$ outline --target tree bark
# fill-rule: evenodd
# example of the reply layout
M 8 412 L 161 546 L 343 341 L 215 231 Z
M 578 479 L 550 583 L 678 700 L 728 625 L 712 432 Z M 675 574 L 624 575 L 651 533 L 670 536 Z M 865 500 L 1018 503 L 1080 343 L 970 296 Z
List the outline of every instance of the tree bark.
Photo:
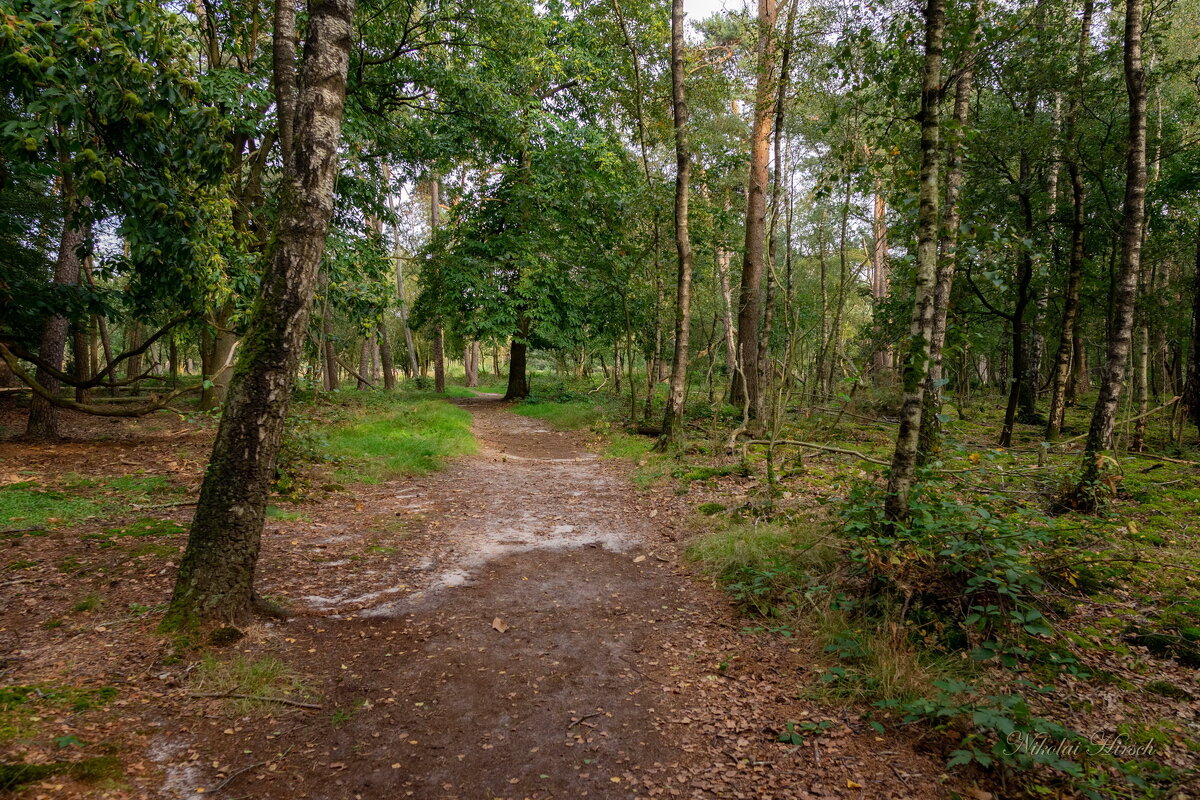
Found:
M 959 203 L 964 175 L 964 159 L 963 144 L 969 119 L 971 95 L 973 89 L 975 52 L 983 9 L 981 0 L 977 0 L 973 12 L 973 26 L 963 57 L 967 63 L 959 75 L 955 91 L 952 127 L 947 137 L 947 155 L 944 205 L 933 298 L 934 306 L 929 348 L 929 369 L 926 381 L 918 446 L 918 461 L 923 464 L 936 458 L 941 448 L 942 434 L 940 418 L 944 392 L 943 350 L 945 345 L 948 314 L 957 261 L 958 230 L 960 223 Z
M 1087 439 L 1080 488 L 1085 501 L 1095 502 L 1103 452 L 1111 448 L 1116 415 L 1130 349 L 1140 264 L 1145 212 L 1145 193 L 1147 180 L 1146 105 L 1145 75 L 1142 56 L 1142 34 L 1143 0 L 1125 0 L 1124 74 L 1129 106 L 1129 134 L 1126 152 L 1126 168 L 1120 265 L 1113 289 L 1113 314 L 1105 367 Z
M 75 220 L 78 204 L 70 177 L 64 177 L 62 181 L 62 198 L 63 224 L 53 276 L 53 283 L 63 285 L 73 285 L 78 282 L 80 274 L 79 250 L 85 242 L 86 231 Z M 43 329 L 38 356 L 57 370 L 62 370 L 69 324 L 66 317 L 56 314 L 48 318 Z M 50 439 L 59 437 L 57 409 L 46 399 L 34 392 L 30 407 L 25 435 L 31 438 Z M 43 387 L 56 392 L 62 384 L 40 367 L 35 378 Z
M 925 385 L 929 371 L 934 311 L 934 293 L 938 264 L 939 190 L 939 109 L 945 17 L 945 0 L 927 0 L 925 10 L 925 44 L 920 117 L 922 158 L 920 171 L 917 248 L 914 302 L 908 348 L 903 373 L 905 393 L 885 501 L 885 515 L 892 520 L 905 520 L 909 512 L 909 495 L 913 487 Z
M 1184 402 L 1187 408 L 1190 420 L 1200 432 L 1200 226 L 1198 226 L 1192 291 L 1192 310 L 1190 350 L 1184 394 Z
M 310 5 L 304 56 L 296 99 L 293 140 L 283 148 L 285 157 L 279 190 L 278 217 L 266 260 L 259 298 L 252 313 L 202 487 L 167 617 L 167 624 L 184 628 L 203 620 L 243 620 L 257 604 L 252 584 L 260 547 L 265 508 L 274 475 L 276 459 L 308 321 L 319 266 L 331 220 L 355 0 L 316 0 Z M 293 50 L 277 46 L 285 31 L 276 30 L 276 59 L 290 57 Z M 294 87 L 276 85 L 277 94 L 287 97 Z
M 234 352 L 238 344 L 238 338 L 229 328 L 231 312 L 228 308 L 214 315 L 210 325 L 215 329 L 215 335 L 206 328 L 201 335 L 200 349 L 202 377 L 209 384 L 202 389 L 199 405 L 200 410 L 207 411 L 217 407 L 226 397 L 233 365 Z
M 677 260 L 677 284 L 675 338 L 669 389 L 659 447 L 664 450 L 683 441 L 683 423 L 689 355 L 691 289 L 693 255 L 690 241 L 688 219 L 691 160 L 688 137 L 688 111 L 685 82 L 686 72 L 684 57 L 684 13 L 683 0 L 672 0 L 671 31 L 671 61 L 673 114 L 676 157 L 676 181 L 674 207 Z
M 435 392 L 440 393 L 445 393 L 445 344 L 444 329 L 440 321 L 436 321 L 434 332 L 434 372 Z M 439 226 L 440 210 L 440 180 L 436 175 L 430 182 L 430 213 L 431 231 L 436 231 Z
M 889 293 L 890 285 L 888 247 L 888 231 L 886 217 L 886 203 L 883 191 L 883 180 L 876 178 L 873 202 L 871 263 L 871 291 L 873 308 L 877 310 Z M 877 338 L 872 358 L 872 370 L 876 383 L 890 381 L 893 367 L 893 355 L 890 345 Z
M 528 317 L 522 316 L 517 334 L 511 340 L 509 366 L 507 389 L 503 400 L 520 400 L 529 396 L 529 386 L 527 376 L 527 339 L 530 327 L 530 321 Z
M 751 417 L 760 417 L 763 410 L 758 381 L 758 340 L 761 321 L 761 305 L 764 271 L 768 167 L 771 145 L 771 131 L 775 94 L 773 83 L 775 66 L 775 48 L 774 29 L 777 12 L 775 0 L 758 0 L 757 78 L 753 124 L 750 141 L 750 157 L 743 257 L 738 318 L 738 369 L 733 378 L 730 395 L 732 404 L 740 406 L 747 401 Z
M 478 387 L 480 359 L 479 341 L 474 339 L 467 342 L 465 346 L 464 356 L 466 379 L 466 386 L 470 388 Z
M 1051 442 L 1060 435 L 1064 421 L 1073 360 L 1078 370 L 1081 343 L 1078 328 L 1080 287 L 1082 282 L 1085 247 L 1085 209 L 1086 189 L 1075 140 L 1085 78 L 1094 5 L 1094 0 L 1084 0 L 1075 79 L 1068 109 L 1065 130 L 1067 168 L 1072 192 L 1071 248 L 1069 256 L 1067 284 L 1065 289 L 1061 333 L 1053 369 L 1050 401 L 1045 436 Z
M 386 324 L 381 324 L 378 334 L 378 355 L 380 360 L 384 385 L 386 390 L 394 390 L 396 386 L 396 379 L 392 348 Z

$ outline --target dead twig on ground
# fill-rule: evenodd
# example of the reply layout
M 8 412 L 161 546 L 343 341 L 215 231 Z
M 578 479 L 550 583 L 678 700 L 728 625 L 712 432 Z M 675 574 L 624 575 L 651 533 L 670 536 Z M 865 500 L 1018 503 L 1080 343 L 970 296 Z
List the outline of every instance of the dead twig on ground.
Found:
M 311 710 L 320 710 L 323 706 L 319 704 L 309 703 L 279 697 L 255 695 L 229 692 L 219 693 L 191 693 L 190 698 L 227 698 L 276 703 Z

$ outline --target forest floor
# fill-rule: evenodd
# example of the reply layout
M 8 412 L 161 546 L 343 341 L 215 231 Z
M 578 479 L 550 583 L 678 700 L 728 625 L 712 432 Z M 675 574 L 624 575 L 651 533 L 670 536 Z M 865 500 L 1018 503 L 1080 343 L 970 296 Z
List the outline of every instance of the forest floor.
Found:
M 667 488 L 633 488 L 628 461 L 599 456 L 594 435 L 551 430 L 490 397 L 456 401 L 471 413 L 479 449 L 426 476 L 342 485 L 272 512 L 264 537 L 259 589 L 292 609 L 290 621 L 256 623 L 237 641 L 199 655 L 156 632 L 211 437 L 211 425 L 161 415 L 143 422 L 73 420 L 65 444 L 0 443 L 0 483 L 24 492 L 37 526 L 16 515 L 1 521 L 5 569 L 0 575 L 0 788 L 22 784 L 21 797 L 424 798 L 923 798 L 992 796 L 944 772 L 943 758 L 910 727 L 878 732 L 847 705 L 804 699 L 819 673 L 819 645 L 748 629 L 725 595 L 681 557 L 696 520 L 685 500 Z M 820 732 L 799 744 L 778 741 L 788 726 Z

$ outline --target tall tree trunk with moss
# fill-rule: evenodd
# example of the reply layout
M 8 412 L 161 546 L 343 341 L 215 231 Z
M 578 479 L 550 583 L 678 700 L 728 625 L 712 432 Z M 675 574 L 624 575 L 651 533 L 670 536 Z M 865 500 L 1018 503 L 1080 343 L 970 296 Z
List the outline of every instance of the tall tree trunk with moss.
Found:
M 1124 73 L 1129 105 L 1129 133 L 1126 151 L 1126 169 L 1120 263 L 1113 290 L 1113 310 L 1106 362 L 1083 457 L 1083 472 L 1080 484 L 1080 496 L 1086 505 L 1095 503 L 1104 451 L 1110 449 L 1123 380 L 1130 351 L 1138 282 L 1140 272 L 1147 176 L 1146 110 L 1147 102 L 1145 73 L 1142 55 L 1143 21 L 1143 0 L 1125 0 Z
M 79 249 L 84 245 L 85 233 L 76 220 L 78 205 L 72 182 L 68 176 L 61 181 L 63 222 L 52 281 L 59 285 L 75 285 L 80 275 Z M 66 317 L 56 314 L 46 320 L 42 333 L 38 354 L 41 360 L 58 370 L 62 370 L 69 325 Z M 25 434 L 29 438 L 50 439 L 59 437 L 58 410 L 47 400 L 34 392 L 31 402 Z M 44 369 L 38 368 L 36 378 L 41 385 L 52 391 L 58 391 L 61 383 Z
M 765 255 L 766 214 L 772 122 L 775 98 L 775 41 L 774 30 L 777 12 L 775 0 L 758 0 L 757 80 L 750 146 L 750 158 L 741 285 L 738 313 L 738 369 L 733 378 L 730 395 L 731 403 L 740 406 L 747 402 L 751 416 L 761 417 L 763 399 L 759 390 L 758 341 L 760 331 Z
M 276 0 L 274 93 L 280 114 L 282 166 L 277 219 L 262 278 L 259 298 L 251 315 L 245 341 L 237 363 L 168 612 L 166 624 L 180 627 L 202 621 L 243 620 L 259 607 L 253 586 L 267 499 L 309 317 L 311 302 L 332 214 L 355 0 L 315 0 L 309 5 L 303 58 L 297 81 L 295 59 L 295 5 L 289 0 Z
M 930 367 L 930 343 L 933 337 L 934 295 L 938 267 L 940 98 L 945 17 L 945 0 L 926 0 L 924 58 L 920 116 L 920 136 L 922 155 L 919 183 L 918 236 L 913 314 L 903 372 L 904 398 L 895 448 L 888 480 L 885 513 L 890 520 L 905 520 L 909 513 L 909 496 L 914 483 L 925 387 Z
M 676 158 L 676 181 L 674 206 L 677 259 L 677 283 L 675 339 L 669 390 L 659 446 L 663 449 L 682 443 L 684 406 L 686 394 L 689 348 L 692 264 L 693 257 L 688 224 L 689 190 L 691 163 L 688 135 L 688 112 L 685 82 L 686 70 L 684 59 L 684 15 L 683 0 L 672 0 L 671 33 L 671 64 L 674 131 Z

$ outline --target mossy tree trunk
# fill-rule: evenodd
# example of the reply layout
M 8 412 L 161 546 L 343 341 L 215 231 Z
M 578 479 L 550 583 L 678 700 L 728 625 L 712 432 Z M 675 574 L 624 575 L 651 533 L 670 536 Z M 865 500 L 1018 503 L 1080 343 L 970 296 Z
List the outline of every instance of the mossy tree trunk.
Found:
M 904 396 L 899 429 L 888 480 L 885 513 L 893 521 L 907 519 L 909 511 L 909 496 L 914 484 L 925 387 L 930 365 L 930 344 L 933 332 L 934 294 L 938 261 L 940 100 L 945 14 L 945 0 L 927 0 L 925 11 L 925 47 L 920 116 L 922 156 L 919 187 L 918 232 L 914 302 L 909 340 L 903 372 Z
M 1142 34 L 1143 0 L 1125 0 L 1126 16 L 1124 34 L 1124 74 L 1129 104 L 1129 134 L 1126 151 L 1126 180 L 1124 198 L 1120 264 L 1114 283 L 1111 322 L 1106 361 L 1084 453 L 1080 495 L 1085 501 L 1095 502 L 1095 487 L 1100 477 L 1102 454 L 1111 447 L 1119 400 L 1131 347 L 1136 298 L 1141 262 L 1147 176 L 1146 108 L 1147 104 L 1145 78 L 1142 54 Z
M 246 618 L 256 605 L 253 583 L 265 511 L 286 414 L 307 327 L 310 308 L 332 212 L 355 0 L 316 0 L 309 7 L 304 57 L 296 82 L 293 38 L 287 38 L 295 8 L 288 0 L 279 0 L 276 11 L 276 98 L 281 112 L 294 108 L 294 117 L 282 117 L 281 136 L 283 175 L 278 197 L 278 220 L 266 258 L 260 293 L 234 373 L 167 617 L 168 625 L 185 626 L 204 620 L 238 620 Z
M 684 408 L 686 395 L 689 352 L 692 264 L 693 260 L 688 223 L 691 162 L 688 135 L 688 112 L 685 83 L 686 79 L 683 0 L 673 0 L 671 22 L 671 65 L 674 132 L 677 170 L 674 207 L 677 260 L 677 288 L 674 350 L 668 396 L 659 446 L 663 449 L 682 443 Z

